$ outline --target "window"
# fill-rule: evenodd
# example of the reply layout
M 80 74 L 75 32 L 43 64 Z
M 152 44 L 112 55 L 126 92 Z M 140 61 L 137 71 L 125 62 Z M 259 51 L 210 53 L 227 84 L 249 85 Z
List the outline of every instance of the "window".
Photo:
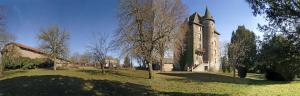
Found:
M 215 49 L 215 52 L 214 52 L 216 56 L 217 54 Z
M 204 70 L 207 71 L 208 71 L 208 66 L 204 66 Z
M 213 45 L 216 46 L 216 41 L 215 42 L 214 40 Z
M 200 42 L 201 40 L 201 33 L 199 36 Z
M 216 65 L 216 61 L 217 61 L 215 57 L 215 63 Z

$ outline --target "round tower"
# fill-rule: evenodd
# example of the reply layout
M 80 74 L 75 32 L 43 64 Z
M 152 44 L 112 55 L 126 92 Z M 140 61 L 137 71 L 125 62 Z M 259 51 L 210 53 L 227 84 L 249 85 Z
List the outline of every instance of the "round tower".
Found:
M 205 15 L 203 16 L 203 20 L 202 22 L 204 26 L 203 31 L 204 31 L 204 35 L 205 35 L 203 40 L 205 53 L 204 56 L 204 61 L 205 63 L 209 63 L 209 70 L 211 71 L 213 70 L 213 66 L 212 68 L 214 62 L 213 53 L 214 45 L 213 47 L 214 36 L 214 32 L 215 26 L 214 24 L 215 22 L 209 11 L 207 7 L 206 8 Z

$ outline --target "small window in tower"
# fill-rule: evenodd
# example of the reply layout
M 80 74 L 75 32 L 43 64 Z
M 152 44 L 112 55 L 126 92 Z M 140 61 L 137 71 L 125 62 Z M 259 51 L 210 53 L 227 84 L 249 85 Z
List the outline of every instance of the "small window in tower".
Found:
M 201 42 L 201 33 L 199 36 Z
M 216 41 L 214 41 L 215 47 L 216 45 Z
M 215 56 L 217 52 L 216 51 L 215 49 Z
M 216 61 L 217 61 L 215 57 L 215 63 L 216 65 Z
M 204 66 L 204 70 L 207 71 L 208 71 L 208 66 Z

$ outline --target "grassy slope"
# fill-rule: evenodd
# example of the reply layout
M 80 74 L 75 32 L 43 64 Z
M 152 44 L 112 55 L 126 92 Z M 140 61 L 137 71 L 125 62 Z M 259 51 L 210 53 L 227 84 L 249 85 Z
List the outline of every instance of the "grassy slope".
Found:
M 263 96 L 270 95 L 300 95 L 300 81 L 288 82 L 279 82 L 259 80 L 260 78 L 254 74 L 249 75 L 248 79 L 233 78 L 225 74 L 201 73 L 174 72 L 172 73 L 156 73 L 154 80 L 147 80 L 147 72 L 143 71 L 133 71 L 125 70 L 111 71 L 104 75 L 100 74 L 100 71 L 89 68 L 87 69 L 81 69 L 59 70 L 56 71 L 39 69 L 26 71 L 11 71 L 6 73 L 6 77 L 0 79 L 0 95 L 50 95 L 114 95 L 129 95 L 133 96 L 144 95 L 211 95 L 252 95 L 254 96 L 259 95 Z

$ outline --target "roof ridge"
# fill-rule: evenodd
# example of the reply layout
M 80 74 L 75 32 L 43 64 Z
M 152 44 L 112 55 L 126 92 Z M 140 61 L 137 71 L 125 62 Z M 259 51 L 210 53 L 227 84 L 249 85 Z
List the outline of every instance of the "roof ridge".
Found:
M 44 52 L 39 49 L 29 46 L 19 43 L 15 42 L 11 42 L 6 45 L 13 44 L 19 47 L 21 47 L 27 49 L 28 49 L 37 53 L 43 54 L 46 55 L 50 55 Z M 68 61 L 70 61 L 66 59 L 61 57 L 56 57 L 59 59 L 65 60 Z

